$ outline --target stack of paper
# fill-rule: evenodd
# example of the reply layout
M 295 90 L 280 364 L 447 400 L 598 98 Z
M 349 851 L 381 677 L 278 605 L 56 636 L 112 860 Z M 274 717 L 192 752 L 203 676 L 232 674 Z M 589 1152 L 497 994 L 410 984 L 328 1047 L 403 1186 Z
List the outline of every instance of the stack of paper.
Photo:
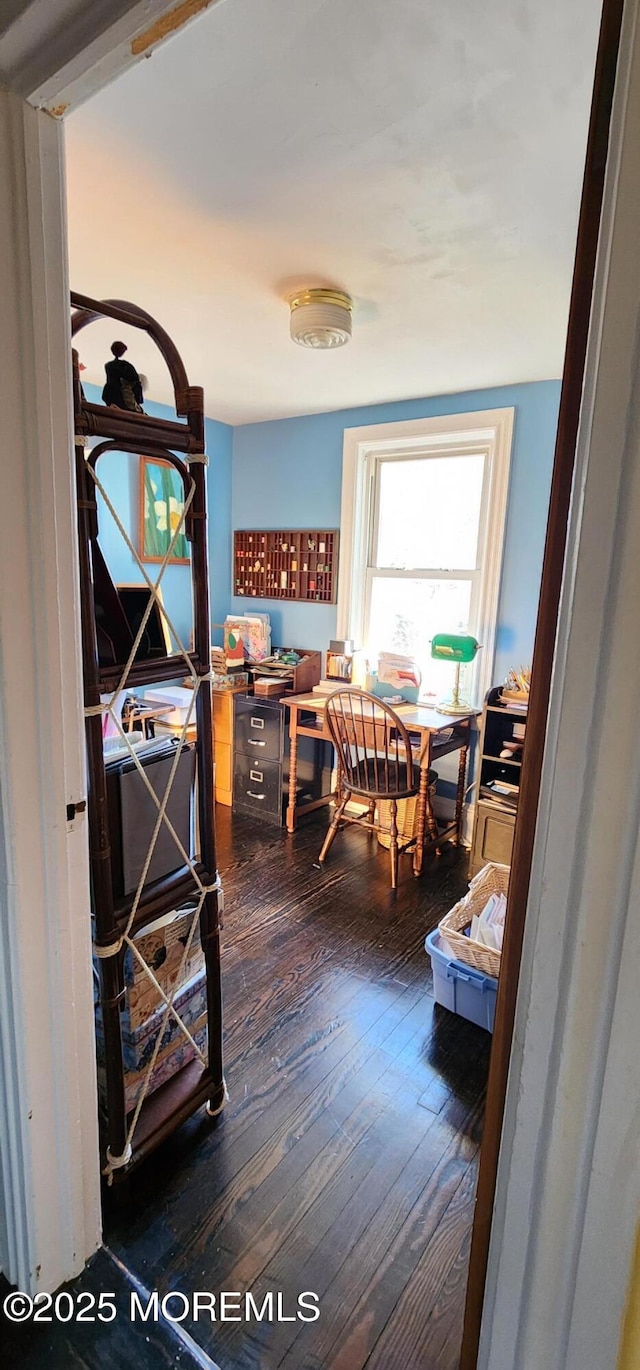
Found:
M 391 686 L 390 693 L 401 691 L 408 685 L 418 688 L 421 682 L 421 674 L 413 658 L 399 654 L 387 652 L 380 652 L 378 660 L 378 684 Z
M 474 914 L 472 919 L 470 933 L 471 939 L 498 951 L 502 950 L 506 909 L 506 894 L 493 893 L 479 915 Z

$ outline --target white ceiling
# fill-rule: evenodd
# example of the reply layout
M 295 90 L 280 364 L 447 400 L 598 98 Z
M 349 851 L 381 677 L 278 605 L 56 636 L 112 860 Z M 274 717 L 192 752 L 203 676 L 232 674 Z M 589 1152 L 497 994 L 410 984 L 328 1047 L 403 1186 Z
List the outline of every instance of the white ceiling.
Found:
M 71 279 L 74 289 L 94 296 L 131 299 L 153 313 L 175 338 L 193 384 L 204 384 L 207 414 L 236 423 L 560 375 L 599 14 L 596 0 L 261 0 L 225 0 L 67 119 Z M 302 284 L 332 284 L 348 290 L 356 301 L 353 342 L 336 352 L 316 353 L 289 341 L 286 293 Z M 114 327 L 105 323 L 80 335 L 86 379 L 101 382 Z M 154 351 L 136 334 L 128 355 L 149 378 L 152 398 L 170 400 L 169 381 Z

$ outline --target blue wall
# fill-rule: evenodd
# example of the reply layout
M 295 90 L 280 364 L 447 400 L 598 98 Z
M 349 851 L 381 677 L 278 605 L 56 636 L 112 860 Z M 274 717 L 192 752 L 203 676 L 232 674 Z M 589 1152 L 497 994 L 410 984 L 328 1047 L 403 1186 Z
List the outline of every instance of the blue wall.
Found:
M 228 611 L 231 589 L 231 498 L 232 428 L 215 420 L 205 419 L 206 450 L 209 458 L 208 485 L 211 621 L 220 623 Z M 134 547 L 138 547 L 139 491 L 139 462 L 137 456 L 116 452 L 102 458 L 98 467 L 98 475 L 131 538 Z M 163 598 L 168 613 L 188 648 L 192 629 L 192 611 L 189 566 L 169 566 L 162 579 Z M 99 498 L 99 525 L 101 546 L 113 578 L 118 583 L 138 582 L 142 579 L 134 561 L 103 501 Z M 175 419 L 175 411 L 164 405 L 145 400 L 145 411 L 156 417 Z M 99 387 L 84 385 L 88 400 L 100 402 Z M 158 571 L 152 562 L 147 569 L 152 576 Z
M 510 666 L 531 661 L 561 382 L 546 381 L 338 411 L 237 427 L 233 433 L 232 528 L 338 527 L 340 522 L 343 436 L 345 428 L 512 406 L 516 411 L 494 678 L 499 681 Z M 337 606 L 291 603 L 233 597 L 233 612 L 247 611 L 248 605 L 271 615 L 273 644 L 324 649 L 335 634 Z
M 249 606 L 270 613 L 274 644 L 324 649 L 336 630 L 336 607 L 231 597 L 232 528 L 340 526 L 343 433 L 345 428 L 511 406 L 516 411 L 494 678 L 500 680 L 510 665 L 531 660 L 560 388 L 560 381 L 548 381 L 318 414 L 232 428 L 215 420 L 206 419 L 212 623 L 221 623 L 228 611 L 245 612 Z M 100 476 L 137 545 L 138 515 L 138 459 L 119 453 L 101 461 Z M 192 622 L 188 567 L 168 566 L 163 582 L 166 608 L 188 643 Z M 105 509 L 100 510 L 101 544 L 115 580 L 124 582 L 140 579 L 131 557 Z M 176 417 L 167 406 L 146 402 L 147 412 L 162 417 Z M 97 387 L 85 386 L 88 398 L 100 399 Z M 214 630 L 212 640 L 222 640 Z

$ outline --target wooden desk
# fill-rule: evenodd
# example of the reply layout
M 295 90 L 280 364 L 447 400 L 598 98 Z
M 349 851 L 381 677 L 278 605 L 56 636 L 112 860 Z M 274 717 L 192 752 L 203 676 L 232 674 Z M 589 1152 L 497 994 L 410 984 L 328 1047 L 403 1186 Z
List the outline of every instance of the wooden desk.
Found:
M 446 716 L 427 706 L 404 704 L 393 707 L 409 732 L 421 773 L 418 799 L 417 826 L 413 857 L 414 875 L 421 874 L 424 853 L 437 847 L 440 842 L 452 838 L 460 845 L 466 770 L 472 720 L 477 716 L 475 712 L 457 717 Z M 284 697 L 282 701 L 290 710 L 289 806 L 286 817 L 287 830 L 292 833 L 300 816 L 332 801 L 334 795 L 327 796 L 296 807 L 297 754 L 297 740 L 299 736 L 319 737 L 331 741 L 324 714 L 327 696 L 310 694 Z M 429 796 L 428 771 L 441 756 L 460 750 L 454 822 L 439 834 Z

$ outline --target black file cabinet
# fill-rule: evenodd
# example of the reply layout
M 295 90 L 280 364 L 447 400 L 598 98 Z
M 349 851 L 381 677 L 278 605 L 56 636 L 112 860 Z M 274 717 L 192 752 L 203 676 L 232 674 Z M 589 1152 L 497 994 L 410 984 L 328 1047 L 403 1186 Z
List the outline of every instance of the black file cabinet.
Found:
M 238 694 L 234 702 L 234 749 L 233 810 L 282 826 L 288 801 L 288 765 L 289 743 L 286 707 L 278 700 Z M 300 738 L 298 747 L 297 780 L 298 803 L 318 798 L 331 791 L 332 748 L 324 739 Z

